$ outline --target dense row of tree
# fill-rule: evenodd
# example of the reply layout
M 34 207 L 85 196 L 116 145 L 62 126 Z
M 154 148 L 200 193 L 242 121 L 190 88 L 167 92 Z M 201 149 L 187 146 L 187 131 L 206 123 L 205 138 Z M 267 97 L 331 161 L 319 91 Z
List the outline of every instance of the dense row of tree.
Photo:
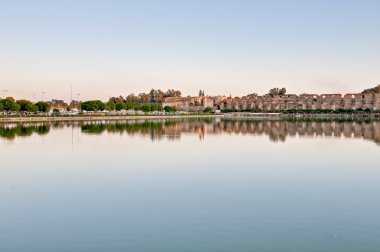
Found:
M 181 95 L 181 91 L 172 89 L 170 89 L 165 92 L 159 89 L 150 89 L 152 90 L 148 93 L 141 93 L 137 95 L 133 93 L 128 95 L 125 99 L 121 96 L 117 97 L 113 97 L 109 100 L 117 104 L 118 103 L 123 103 L 127 102 L 136 103 L 162 103 L 164 99 L 164 98 L 171 97 L 180 97 Z
M 88 111 L 99 111 L 106 110 L 110 111 L 117 110 L 117 111 L 124 110 L 141 110 L 145 112 L 154 111 L 164 111 L 162 110 L 171 111 L 176 111 L 176 108 L 171 107 L 163 108 L 160 104 L 168 97 L 181 97 L 181 91 L 172 89 L 170 89 L 165 92 L 159 89 L 151 89 L 150 93 L 141 93 L 137 95 L 132 93 L 128 95 L 124 98 L 123 96 L 109 98 L 108 102 L 104 103 L 98 100 L 87 101 L 81 103 L 81 109 Z
M 5 111 L 10 112 L 8 111 L 19 112 L 48 112 L 50 108 L 49 107 L 48 103 L 39 101 L 41 102 L 34 103 L 30 101 L 23 99 L 15 101 L 15 99 L 11 97 L 6 97 L 8 98 L 2 99 L 0 101 L 0 110 L 1 112 Z
M 92 101 L 81 102 L 81 109 L 87 111 L 104 111 L 102 110 L 112 111 L 117 110 L 115 111 L 128 110 L 140 110 L 146 112 L 157 111 L 161 111 L 166 110 L 164 111 L 171 112 L 176 111 L 176 107 L 165 106 L 165 108 L 162 107 L 162 105 L 155 103 L 127 102 L 121 102 L 120 100 L 115 103 L 114 100 L 111 100 L 106 103 L 104 103 L 99 100 L 94 100 Z

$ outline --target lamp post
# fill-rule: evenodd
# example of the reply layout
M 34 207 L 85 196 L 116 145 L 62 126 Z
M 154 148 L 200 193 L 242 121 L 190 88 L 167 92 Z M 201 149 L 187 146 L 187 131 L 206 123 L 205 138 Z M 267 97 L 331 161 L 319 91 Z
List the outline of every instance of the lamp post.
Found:
M 44 100 L 44 94 L 47 92 L 42 92 L 42 103 Z
M 79 111 L 81 111 L 81 108 L 79 100 L 80 93 L 78 93 L 77 96 L 77 100 L 79 108 Z
M 2 99 L 5 99 L 5 93 L 9 91 L 7 90 L 3 90 L 3 95 Z M 5 115 L 5 110 L 4 108 L 3 115 Z
M 5 99 L 5 93 L 9 91 L 7 90 L 3 90 L 3 94 L 2 99 Z
M 35 95 L 37 94 L 33 94 L 33 101 L 35 104 Z

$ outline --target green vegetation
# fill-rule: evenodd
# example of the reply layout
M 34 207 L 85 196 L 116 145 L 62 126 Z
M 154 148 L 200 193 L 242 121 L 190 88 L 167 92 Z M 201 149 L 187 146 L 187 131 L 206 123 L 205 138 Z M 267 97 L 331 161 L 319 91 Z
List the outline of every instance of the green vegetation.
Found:
M 20 108 L 19 107 L 19 111 L 34 112 L 38 111 L 38 107 L 36 105 L 29 101 L 25 100 L 18 100 L 16 103 L 18 104 Z
M 362 92 L 363 94 L 370 93 L 380 93 L 380 84 L 376 86 L 376 87 L 368 89 L 366 89 Z
M 176 112 L 177 110 L 178 109 L 174 106 L 165 106 L 164 109 L 166 112 Z
M 145 112 L 158 111 L 162 111 L 163 109 L 161 105 L 153 103 L 128 102 L 120 102 L 116 103 L 113 101 L 109 101 L 105 104 L 98 100 L 94 101 L 90 101 L 82 102 L 81 104 L 81 108 L 82 110 L 91 111 L 100 111 L 105 110 L 110 111 L 117 110 L 115 111 L 128 110 L 141 110 Z
M 98 100 L 93 100 L 89 101 L 83 102 L 81 104 L 81 109 L 87 111 L 101 111 L 105 109 L 105 105 L 102 101 Z
M 118 103 L 123 103 L 127 102 L 134 103 L 154 103 L 158 104 L 163 102 L 164 98 L 171 97 L 180 97 L 181 95 L 181 91 L 172 89 L 170 89 L 165 92 L 159 89 L 151 89 L 149 93 L 141 93 L 136 96 L 136 95 L 132 93 L 128 95 L 125 100 L 121 95 L 117 98 L 113 97 L 109 100 L 117 104 Z
M 209 107 L 207 107 L 202 111 L 205 113 L 213 113 L 214 112 L 213 108 Z
M 39 135 L 43 135 L 47 134 L 50 130 L 50 125 L 48 124 L 28 125 L 20 124 L 19 124 L 15 127 L 3 127 L 3 125 L 0 125 L 0 137 L 5 138 L 9 140 L 13 140 L 16 136 L 21 137 L 31 136 L 33 133 L 37 133 Z
M 26 112 L 30 113 L 37 112 L 48 112 L 49 110 L 49 105 L 45 102 L 38 102 L 34 104 L 33 102 L 23 99 L 15 101 L 16 100 L 12 97 L 8 97 L 0 100 L 0 112 L 5 112 L 3 111 L 10 112 Z
M 8 98 L 3 99 L 0 101 L 2 105 L 2 111 L 20 111 L 20 105 L 15 102 L 14 98 L 10 97 L 6 97 Z
M 48 112 L 50 109 L 50 107 L 47 102 L 44 102 L 40 101 L 35 104 L 37 106 L 37 110 L 41 112 Z
M 269 95 L 272 97 L 274 97 L 276 95 L 285 95 L 287 91 L 286 88 L 274 88 L 270 89 L 270 90 L 268 94 Z

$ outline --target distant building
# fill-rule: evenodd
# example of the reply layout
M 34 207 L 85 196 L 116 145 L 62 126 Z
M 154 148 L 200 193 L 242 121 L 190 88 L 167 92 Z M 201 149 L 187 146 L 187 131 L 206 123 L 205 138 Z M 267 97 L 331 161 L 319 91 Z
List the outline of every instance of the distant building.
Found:
M 57 110 L 61 112 L 63 111 L 67 111 L 67 108 L 70 106 L 62 100 L 58 100 L 54 99 L 51 101 L 47 102 L 50 107 L 50 111 Z
M 174 106 L 181 111 L 200 111 L 208 107 L 212 108 L 215 110 L 227 109 L 236 110 L 244 110 L 251 109 L 267 111 L 301 110 L 372 110 L 380 111 L 380 94 L 369 93 L 363 94 L 347 94 L 343 96 L 340 94 L 302 94 L 298 96 L 293 94 L 281 95 L 266 95 L 262 96 L 252 95 L 240 97 L 210 96 L 184 97 L 173 97 L 165 98 L 162 104 L 164 106 Z
M 219 105 L 225 97 L 221 96 L 200 96 L 192 97 L 188 96 L 190 97 L 171 97 L 165 98 L 162 104 L 163 107 L 168 106 L 173 106 L 177 108 L 177 110 L 184 111 L 192 111 L 196 112 L 201 111 L 208 107 L 213 108 L 218 108 Z

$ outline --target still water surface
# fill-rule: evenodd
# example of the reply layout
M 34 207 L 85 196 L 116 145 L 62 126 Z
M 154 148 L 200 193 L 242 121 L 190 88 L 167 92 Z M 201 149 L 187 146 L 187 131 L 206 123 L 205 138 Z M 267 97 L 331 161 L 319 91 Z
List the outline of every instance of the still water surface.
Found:
M 22 124 L 0 124 L 0 251 L 9 252 L 124 251 L 190 251 L 242 251 L 325 251 L 380 251 L 380 122 L 288 121 L 235 121 L 194 119 L 190 120 L 94 122 Z

